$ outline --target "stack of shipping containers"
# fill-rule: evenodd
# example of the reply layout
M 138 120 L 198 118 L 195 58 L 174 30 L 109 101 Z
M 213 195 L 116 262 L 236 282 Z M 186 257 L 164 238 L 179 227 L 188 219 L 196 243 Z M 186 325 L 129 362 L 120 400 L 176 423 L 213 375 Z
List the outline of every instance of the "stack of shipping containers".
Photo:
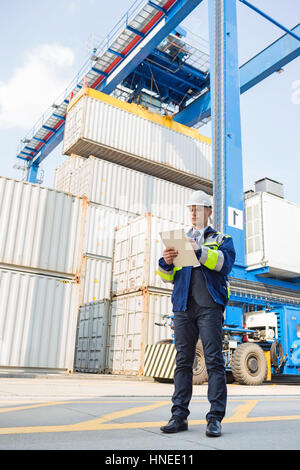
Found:
M 66 120 L 63 153 L 69 157 L 56 169 L 53 189 L 0 176 L 0 367 L 60 371 L 110 372 L 117 374 L 143 374 L 144 346 L 172 337 L 169 321 L 163 318 L 172 314 L 171 295 L 173 286 L 162 282 L 156 272 L 158 260 L 164 249 L 159 232 L 187 227 L 191 223 L 185 205 L 194 190 L 201 189 L 212 194 L 211 150 L 210 141 L 197 132 L 134 104 L 129 104 L 85 87 L 70 104 Z M 255 192 L 251 191 L 245 194 L 246 248 L 248 270 L 267 267 L 265 276 L 286 280 L 298 280 L 300 259 L 294 249 L 288 257 L 282 241 L 284 228 L 293 219 L 295 235 L 299 234 L 299 207 L 286 201 L 280 184 L 266 178 L 256 183 Z M 280 218 L 282 231 L 276 224 Z M 167 327 L 157 326 L 166 321 Z
M 86 199 L 36 185 L 3 177 L 0 178 L 0 364 L 2 368 L 42 369 L 62 371 L 72 371 L 73 366 L 77 316 L 80 300 L 80 286 L 79 281 L 81 273 L 83 234 L 86 209 Z
M 184 205 L 195 189 L 202 189 L 211 193 L 211 155 L 210 142 L 195 130 L 180 125 L 167 118 L 150 112 L 139 106 L 126 103 L 94 90 L 83 89 L 70 104 L 65 125 L 63 152 L 71 159 L 78 158 L 81 164 L 63 163 L 73 169 L 69 181 L 71 193 L 88 198 L 83 252 L 84 256 L 81 280 L 82 297 L 78 323 L 75 364 L 75 370 L 81 371 L 138 374 L 143 372 L 143 353 L 145 344 L 171 337 L 170 327 L 160 327 L 154 324 L 162 321 L 162 315 L 170 315 L 172 284 L 163 284 L 155 273 L 163 248 L 158 232 L 188 226 L 189 215 Z
M 156 275 L 158 259 L 162 256 L 163 245 L 158 233 L 186 226 L 184 224 L 157 217 L 150 214 L 140 216 L 127 224 L 127 225 L 116 230 L 115 236 L 112 281 L 112 304 L 110 320 L 108 359 L 107 357 L 108 370 L 114 373 L 143 374 L 144 350 L 146 344 L 152 344 L 160 340 L 171 338 L 172 334 L 167 316 L 172 314 L 171 296 L 173 284 L 166 284 L 161 281 L 160 277 Z M 160 327 L 157 323 L 167 323 L 167 327 Z
M 210 144 L 196 132 L 135 105 L 130 105 L 93 90 L 84 90 L 70 106 L 67 116 L 63 152 L 70 156 L 55 170 L 55 190 L 0 176 L 0 367 L 60 371 L 110 372 L 117 374 L 143 374 L 144 345 L 171 338 L 170 319 L 163 318 L 172 314 L 171 296 L 173 286 L 162 282 L 156 273 L 158 260 L 164 249 L 159 232 L 187 227 L 190 223 L 185 203 L 196 188 L 212 192 Z M 280 231 L 276 251 L 270 241 L 273 220 L 298 220 L 299 207 L 286 201 L 280 184 L 267 179 L 256 182 L 255 190 L 245 194 L 246 250 L 248 269 L 269 266 L 267 275 L 284 279 L 297 278 L 299 262 L 295 256 L 280 258 Z M 167 323 L 165 328 L 157 323 Z
M 88 200 L 87 207 L 84 242 L 83 247 L 83 264 L 81 280 L 81 305 L 79 313 L 76 349 L 75 364 L 75 370 L 87 372 L 104 372 L 107 344 L 107 332 L 111 293 L 111 283 L 114 231 L 116 226 L 125 224 L 137 214 L 126 211 L 112 205 L 104 205 Z M 108 184 L 113 188 L 113 179 L 108 178 Z M 106 177 L 102 176 L 99 183 L 103 183 Z

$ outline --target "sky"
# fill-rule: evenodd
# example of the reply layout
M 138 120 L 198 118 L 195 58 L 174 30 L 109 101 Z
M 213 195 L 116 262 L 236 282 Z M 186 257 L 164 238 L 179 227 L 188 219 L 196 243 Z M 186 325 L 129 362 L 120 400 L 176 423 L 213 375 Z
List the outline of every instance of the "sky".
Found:
M 17 148 L 20 142 L 43 114 L 63 92 L 76 75 L 89 55 L 92 48 L 104 38 L 133 4 L 133 0 L 115 0 L 111 2 L 99 0 L 0 0 L 1 9 L 0 28 L 0 175 L 22 180 L 23 173 L 13 165 L 22 165 L 22 160 L 16 159 Z M 241 120 L 243 159 L 244 190 L 254 189 L 254 182 L 266 176 L 283 184 L 285 199 L 300 205 L 300 57 L 283 67 L 283 73 L 276 73 L 241 95 Z M 282 30 L 237 1 L 238 31 L 238 50 L 240 66 L 283 34 Z M 300 22 L 300 0 L 250 0 L 253 4 L 290 29 Z M 195 44 L 198 36 L 208 41 L 208 0 L 204 0 L 182 23 Z M 55 169 L 66 157 L 61 154 L 62 143 L 39 165 L 44 174 L 43 186 L 53 187 Z M 199 129 L 202 134 L 211 137 L 211 122 Z

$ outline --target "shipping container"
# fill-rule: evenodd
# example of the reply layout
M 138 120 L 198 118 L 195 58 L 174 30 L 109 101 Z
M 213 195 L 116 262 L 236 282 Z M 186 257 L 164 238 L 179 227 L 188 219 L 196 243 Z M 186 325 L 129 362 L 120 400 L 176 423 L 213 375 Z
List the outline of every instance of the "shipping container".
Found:
M 72 173 L 75 169 L 80 167 L 84 162 L 85 158 L 75 155 L 66 158 L 55 170 L 54 182 L 54 186 L 53 186 L 55 190 L 70 193 L 70 184 L 71 186 Z
M 108 300 L 98 302 L 93 302 L 80 307 L 77 326 L 77 330 L 75 351 L 74 370 L 79 372 L 104 373 L 106 364 L 107 336 L 110 301 Z
M 85 196 L 89 201 L 105 206 L 139 215 L 149 212 L 159 217 L 183 223 L 189 223 L 189 213 L 185 205 L 194 191 L 193 190 L 161 179 L 94 157 L 89 157 L 81 167 L 73 172 L 71 184 L 71 193 L 81 196 Z
M 112 298 L 110 322 L 108 337 L 109 346 L 107 360 L 107 368 L 110 373 L 118 374 L 143 375 L 144 358 L 145 348 L 146 344 L 153 344 L 159 341 L 172 338 L 171 319 L 163 319 L 162 315 L 172 316 L 171 294 L 152 292 L 144 290 L 143 292 L 138 292 Z M 167 322 L 167 326 L 160 326 L 155 323 Z
M 269 267 L 266 271 L 265 276 L 281 279 L 291 279 L 299 277 L 300 273 L 300 249 L 287 249 L 290 239 L 295 240 L 300 240 L 300 206 L 292 203 L 280 197 L 264 192 L 258 192 L 256 193 L 248 193 L 245 198 L 246 240 L 246 258 L 247 264 L 250 269 L 255 269 Z
M 135 104 L 129 104 L 108 95 L 92 89 L 85 88 L 77 94 L 68 107 L 64 135 L 63 154 L 69 155 L 74 153 L 87 158 L 91 155 L 182 185 L 195 189 L 206 189 L 211 188 L 212 180 L 211 152 L 211 140 L 203 136 L 196 130 L 175 122 L 169 117 L 150 112 L 144 108 Z
M 57 275 L 64 277 L 73 277 L 80 274 L 81 261 L 87 201 L 82 198 L 70 195 L 37 185 L 0 176 L 0 267 L 6 268 L 11 267 L 26 271 Z
M 81 294 L 80 305 L 84 305 L 88 303 L 111 298 L 111 293 L 112 259 L 89 257 L 84 256 L 81 280 Z
M 115 228 L 127 224 L 129 220 L 131 220 L 137 216 L 131 213 L 89 202 L 87 208 L 86 226 L 84 244 L 84 253 L 88 256 L 95 256 L 109 258 L 113 258 L 113 248 L 115 232 Z
M 77 319 L 79 304 L 79 284 L 71 280 L 9 270 L 0 269 L 0 367 L 5 368 L 13 367 L 18 368 L 35 368 L 51 370 L 72 371 L 74 359 Z
M 112 295 L 120 295 L 148 287 L 171 290 L 173 287 L 171 283 L 165 284 L 157 274 L 158 262 L 165 248 L 159 234 L 161 232 L 183 228 L 188 228 L 183 224 L 173 222 L 148 214 L 136 218 L 125 226 L 116 230 L 115 235 L 112 282 Z

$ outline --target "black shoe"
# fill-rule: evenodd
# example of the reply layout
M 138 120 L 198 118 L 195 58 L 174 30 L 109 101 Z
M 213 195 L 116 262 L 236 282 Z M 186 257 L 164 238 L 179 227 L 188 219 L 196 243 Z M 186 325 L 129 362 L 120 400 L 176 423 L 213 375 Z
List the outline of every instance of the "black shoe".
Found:
M 172 417 L 169 421 L 167 425 L 160 427 L 160 430 L 165 433 L 176 433 L 180 431 L 184 431 L 188 429 L 188 425 L 187 420 Z
M 217 437 L 221 436 L 221 424 L 219 420 L 215 419 L 210 419 L 207 425 L 206 431 L 206 435 L 210 437 Z

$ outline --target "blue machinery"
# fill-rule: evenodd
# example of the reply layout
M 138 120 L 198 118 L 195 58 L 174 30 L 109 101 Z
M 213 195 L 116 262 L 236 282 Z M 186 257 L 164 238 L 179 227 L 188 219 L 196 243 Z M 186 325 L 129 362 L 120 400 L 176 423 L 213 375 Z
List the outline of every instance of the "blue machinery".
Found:
M 156 101 L 152 96 L 155 91 L 157 104 L 173 110 L 174 120 L 189 126 L 200 124 L 212 118 L 212 149 L 213 155 L 215 228 L 232 236 L 237 250 L 236 263 L 231 273 L 231 294 L 228 312 L 234 322 L 246 311 L 265 309 L 276 310 L 280 327 L 278 333 L 285 357 L 280 369 L 273 367 L 281 374 L 300 375 L 300 288 L 299 284 L 268 277 L 269 267 L 248 271 L 245 258 L 244 205 L 240 111 L 240 95 L 300 55 L 300 24 L 289 30 L 245 0 L 209 0 L 209 33 L 210 56 L 198 53 L 183 45 L 185 32 L 179 25 L 203 0 L 161 0 L 143 1 L 137 0 L 106 39 L 100 44 L 64 93 L 52 106 L 23 140 L 18 150 L 17 157 L 26 161 L 28 165 L 28 181 L 36 182 L 39 164 L 62 142 L 66 110 L 71 94 L 76 95 L 86 79 L 87 86 L 108 94 L 125 92 L 127 101 L 136 101 L 141 98 Z M 239 68 L 238 64 L 237 22 L 236 13 L 237 1 L 241 2 L 284 31 L 281 37 Z M 153 94 L 149 95 L 140 92 L 145 89 Z

